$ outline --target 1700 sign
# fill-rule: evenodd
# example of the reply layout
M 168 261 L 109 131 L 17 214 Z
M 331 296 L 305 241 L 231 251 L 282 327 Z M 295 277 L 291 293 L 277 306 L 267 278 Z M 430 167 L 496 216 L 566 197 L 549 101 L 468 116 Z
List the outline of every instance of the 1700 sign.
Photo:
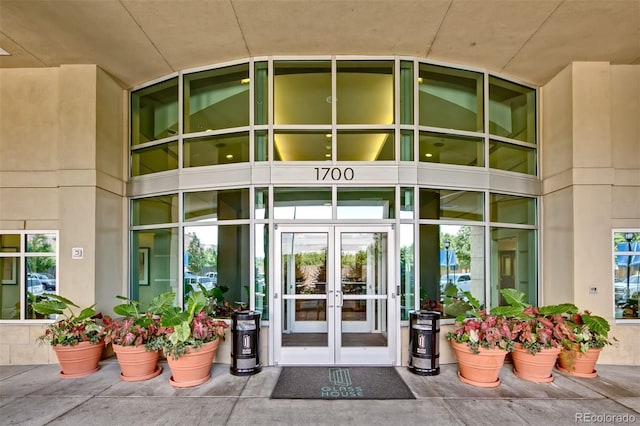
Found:
M 313 169 L 316 171 L 316 180 L 321 181 L 331 180 L 334 181 L 346 180 L 349 181 L 354 179 L 354 170 L 351 168 L 323 167 L 317 167 Z

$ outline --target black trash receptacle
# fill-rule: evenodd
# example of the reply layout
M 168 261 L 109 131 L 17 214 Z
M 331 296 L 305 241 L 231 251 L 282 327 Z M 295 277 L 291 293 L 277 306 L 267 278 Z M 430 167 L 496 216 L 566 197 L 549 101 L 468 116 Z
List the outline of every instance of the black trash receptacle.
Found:
M 237 376 L 242 376 L 255 374 L 261 371 L 262 367 L 260 361 L 260 312 L 254 311 L 236 311 L 231 314 L 231 327 L 232 337 L 231 360 L 230 373 Z
M 438 375 L 440 371 L 439 362 L 439 331 L 440 313 L 435 311 L 410 311 L 409 359 L 408 367 L 411 372 L 420 375 Z

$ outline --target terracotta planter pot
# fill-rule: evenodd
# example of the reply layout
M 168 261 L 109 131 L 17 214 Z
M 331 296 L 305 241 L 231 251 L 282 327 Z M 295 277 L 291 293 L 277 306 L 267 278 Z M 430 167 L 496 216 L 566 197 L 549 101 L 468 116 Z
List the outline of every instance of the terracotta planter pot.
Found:
M 189 349 L 186 355 L 182 355 L 176 360 L 167 355 L 167 361 L 171 371 L 172 375 L 169 381 L 172 386 L 177 387 L 190 387 L 199 385 L 209 380 L 211 368 L 219 343 L 219 339 L 204 345 L 197 349 Z
M 599 357 L 602 348 L 592 348 L 583 353 L 578 349 L 574 349 L 570 350 L 562 349 L 558 357 L 558 361 L 556 367 L 561 373 L 583 378 L 592 378 L 597 376 L 597 371 L 595 370 L 595 366 Z
M 533 382 L 542 383 L 552 382 L 554 379 L 552 372 L 561 349 L 560 347 L 556 348 L 544 348 L 539 352 L 532 354 L 521 344 L 517 343 L 514 350 L 511 355 L 514 366 L 513 372 L 519 378 Z
M 488 349 L 480 348 L 478 354 L 474 354 L 466 344 L 461 344 L 451 340 L 451 344 L 456 354 L 458 361 L 458 377 L 462 382 L 479 387 L 495 387 L 499 386 L 500 382 L 499 374 L 507 354 L 507 350 L 497 349 Z
M 124 346 L 114 344 L 112 346 L 121 369 L 121 379 L 129 382 L 147 380 L 158 376 L 162 371 L 162 367 L 158 366 L 159 351 L 145 351 L 145 346 Z
M 99 364 L 104 348 L 104 341 L 94 344 L 88 342 L 82 342 L 73 346 L 68 346 L 56 345 L 52 347 L 55 351 L 62 370 L 59 374 L 61 378 L 78 378 L 87 376 L 99 370 Z

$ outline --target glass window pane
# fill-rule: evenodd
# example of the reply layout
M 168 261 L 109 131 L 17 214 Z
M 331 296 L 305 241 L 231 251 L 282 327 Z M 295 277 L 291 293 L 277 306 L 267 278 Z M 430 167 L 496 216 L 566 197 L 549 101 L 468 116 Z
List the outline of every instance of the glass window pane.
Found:
M 500 194 L 491 193 L 490 197 L 491 201 L 490 206 L 490 216 L 492 222 L 535 225 L 537 223 L 536 200 L 533 198 L 529 198 Z
M 26 252 L 37 253 L 56 253 L 56 242 L 57 238 L 55 234 L 27 234 L 26 239 L 27 242 L 26 247 Z
M 0 288 L 1 306 L 0 319 L 20 319 L 20 314 L 21 303 L 20 294 L 21 271 L 20 264 L 20 258 L 17 256 L 0 257 L 0 271 L 1 283 Z M 3 251 L 9 251 L 9 248 L 3 248 Z
M 615 299 L 615 319 L 636 319 L 640 318 L 640 314 L 638 308 L 638 301 L 640 293 L 640 232 L 627 231 L 625 232 L 615 232 L 613 237 L 614 263 L 614 277 L 613 282 Z
M 490 141 L 489 158 L 489 164 L 490 168 L 535 175 L 536 173 L 536 150 L 531 148 L 495 141 Z
M 414 106 L 413 95 L 414 91 L 413 84 L 414 80 L 413 71 L 413 62 L 405 61 L 400 61 L 400 120 L 401 124 L 413 124 L 414 114 Z
M 255 219 L 266 219 L 270 216 L 268 215 L 269 209 L 269 205 L 268 188 L 255 188 L 255 202 L 254 211 Z
M 326 131 L 277 131 L 274 136 L 274 161 L 324 161 L 331 160 L 332 148 L 331 133 Z
M 138 199 L 132 200 L 131 207 L 131 225 L 135 226 L 168 223 L 178 223 L 178 198 L 176 194 L 170 194 L 168 195 Z
M 274 188 L 274 219 L 331 219 L 332 215 L 332 193 L 330 188 Z
M 186 221 L 203 222 L 222 220 L 249 219 L 249 188 L 244 188 L 240 189 L 220 190 L 184 193 L 184 218 Z
M 491 76 L 489 80 L 489 130 L 491 134 L 536 144 L 536 119 L 535 115 L 536 105 L 536 93 L 535 89 L 530 88 Z
M 255 227 L 255 310 L 262 313 L 261 320 L 265 321 L 269 319 L 269 300 L 268 296 L 269 290 L 269 255 L 269 242 L 268 225 L 264 224 L 257 224 Z
M 132 151 L 131 166 L 131 175 L 132 177 L 171 170 L 176 170 L 178 167 L 178 146 L 177 142 L 173 142 L 142 149 Z
M 337 219 L 391 219 L 395 218 L 395 188 L 338 188 L 337 193 Z
M 419 66 L 419 125 L 470 131 L 483 131 L 483 74 L 475 72 L 424 64 Z
M 184 140 L 184 167 L 195 167 L 235 163 L 245 162 L 249 161 L 249 133 L 240 133 L 228 135 L 204 137 Z
M 258 162 L 259 161 L 269 161 L 268 138 L 268 131 L 259 130 L 255 132 L 255 144 L 254 148 L 255 152 L 255 157 L 254 161 Z
M 21 234 L 0 234 L 0 252 L 19 252 L 22 250 L 21 239 Z
M 248 64 L 239 65 L 184 75 L 184 132 L 187 133 L 245 126 L 249 126 L 249 69 Z
M 161 228 L 150 230 L 132 231 L 131 236 L 130 277 L 132 299 L 140 301 L 143 305 L 148 306 L 151 300 L 159 294 L 166 292 L 176 292 L 176 306 L 179 287 L 179 237 L 178 228 Z
M 394 124 L 394 63 L 390 61 L 337 61 L 336 88 L 337 124 Z
M 275 61 L 274 66 L 274 124 L 331 124 L 332 118 L 332 100 L 331 63 L 327 61 Z
M 240 305 L 245 307 L 249 306 L 247 286 L 249 282 L 250 260 L 249 248 L 250 244 L 249 233 L 249 225 L 222 225 L 218 226 L 193 226 L 184 228 L 184 243 L 185 251 L 184 271 L 185 302 L 191 290 L 199 291 L 199 283 L 207 289 L 227 287 L 228 291 L 223 290 L 225 301 L 231 302 L 235 306 Z
M 413 143 L 414 137 L 414 132 L 407 130 L 401 130 L 400 153 L 401 158 L 399 159 L 402 161 L 414 161 L 414 147 Z
M 43 291 L 56 293 L 56 282 L 57 258 L 54 256 L 27 256 L 25 261 L 26 261 L 27 272 L 28 277 L 37 280 L 42 286 Z
M 420 132 L 419 147 L 419 161 L 424 162 L 438 163 L 482 167 L 484 166 L 484 147 L 483 138 L 479 138 L 463 136 L 458 136 L 428 132 Z
M 394 132 L 390 131 L 371 132 L 347 131 L 339 131 L 337 139 L 337 161 L 393 161 L 395 158 L 395 151 Z
M 491 269 L 492 273 L 491 298 L 491 306 L 508 305 L 500 293 L 500 289 L 514 288 L 526 294 L 527 298 L 526 302 L 536 306 L 537 302 L 537 233 L 533 230 L 512 229 L 504 228 L 491 228 Z
M 147 142 L 175 135 L 178 131 L 178 79 L 174 78 L 164 82 L 136 91 L 131 94 L 131 145 L 133 146 Z
M 255 86 L 254 112 L 255 116 L 255 125 L 264 125 L 268 124 L 268 114 L 269 110 L 268 95 L 268 62 L 256 62 L 254 70 Z
M 400 199 L 400 219 L 414 219 L 414 203 L 415 197 L 413 188 L 401 188 Z
M 429 225 L 424 224 L 419 227 L 420 239 L 420 267 L 421 309 L 442 310 L 444 318 L 453 318 L 466 313 L 471 307 L 464 301 L 460 292 L 469 291 L 483 305 L 485 299 L 484 236 L 484 227 L 478 226 Z M 456 286 L 459 291 L 457 295 L 444 296 L 445 291 L 452 285 Z
M 401 320 L 408 320 L 408 312 L 414 309 L 415 299 L 415 253 L 414 230 L 414 226 L 410 224 L 400 224 L 400 269 L 401 291 Z
M 482 192 L 448 190 L 444 190 L 421 188 L 419 193 L 420 197 L 420 219 L 450 219 L 480 221 L 484 219 L 484 197 Z

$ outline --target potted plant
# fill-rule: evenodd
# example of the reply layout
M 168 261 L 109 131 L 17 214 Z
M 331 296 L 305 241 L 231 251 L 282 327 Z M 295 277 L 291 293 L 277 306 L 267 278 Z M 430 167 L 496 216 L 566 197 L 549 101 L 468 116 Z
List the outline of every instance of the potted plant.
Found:
M 616 339 L 608 336 L 610 329 L 610 325 L 607 320 L 599 316 L 592 315 L 590 311 L 585 310 L 581 312 L 577 312 L 570 316 L 567 321 L 569 328 L 569 332 L 566 337 L 562 342 L 562 349 L 558 357 L 558 362 L 556 367 L 560 372 L 579 377 L 588 378 L 597 377 L 597 372 L 594 367 L 603 348 L 607 345 L 613 344 Z
M 75 378 L 84 377 L 99 370 L 99 364 L 105 345 L 105 329 L 101 321 L 102 316 L 93 309 L 95 305 L 83 309 L 68 299 L 55 294 L 46 294 L 46 299 L 33 304 L 34 311 L 44 315 L 62 315 L 63 318 L 48 325 L 43 335 L 39 336 L 37 340 L 42 344 L 47 343 L 51 345 L 56 354 L 61 367 L 60 378 Z M 73 308 L 81 311 L 76 312 Z
M 512 330 L 514 334 L 514 348 L 511 356 L 514 366 L 513 372 L 518 377 L 529 381 L 541 383 L 550 382 L 554 380 L 552 372 L 561 349 L 561 343 L 567 336 L 569 332 L 569 327 L 563 315 L 575 313 L 579 310 L 574 304 L 564 304 L 535 307 L 526 302 L 526 295 L 521 291 L 514 289 L 502 289 L 501 294 L 510 306 L 502 306 L 494 308 L 491 312 L 496 315 L 512 318 Z
M 121 379 L 125 381 L 140 381 L 150 379 L 157 376 L 162 372 L 162 368 L 158 365 L 158 361 L 163 342 L 163 334 L 164 330 L 161 326 L 158 314 L 173 306 L 175 299 L 175 292 L 166 292 L 158 295 L 151 300 L 147 311 L 140 311 L 140 302 L 121 296 L 116 297 L 126 302 L 115 306 L 112 310 L 121 317 L 115 319 L 105 316 L 104 321 L 106 332 L 106 343 L 111 342 L 115 354 L 121 369 Z
M 176 387 L 189 387 L 201 384 L 209 380 L 211 367 L 220 341 L 225 339 L 225 331 L 228 325 L 225 321 L 216 319 L 213 306 L 202 292 L 191 292 L 188 299 L 186 309 L 182 311 L 176 307 L 166 309 L 161 316 L 161 325 L 167 328 L 163 341 L 163 350 L 172 373 L 170 384 Z
M 467 318 L 461 316 L 456 318 L 454 328 L 446 334 L 456 354 L 459 368 L 458 377 L 462 382 L 481 387 L 494 387 L 499 386 L 500 382 L 499 374 L 507 354 L 513 350 L 513 338 L 512 325 L 507 318 L 489 314 L 469 292 L 464 292 L 465 300 L 473 309 L 467 313 L 471 316 Z

